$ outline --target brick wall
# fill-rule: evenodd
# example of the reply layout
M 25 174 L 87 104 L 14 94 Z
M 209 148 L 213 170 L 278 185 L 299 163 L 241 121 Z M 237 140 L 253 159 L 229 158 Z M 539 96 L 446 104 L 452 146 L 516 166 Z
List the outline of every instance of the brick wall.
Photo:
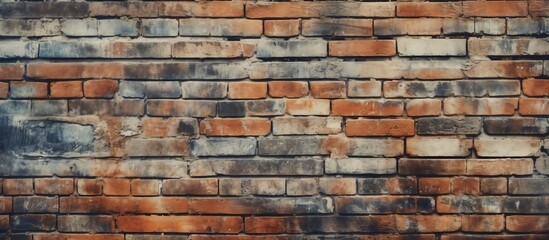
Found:
M 481 240 L 549 239 L 549 40 L 549 1 L 526 1 L 376 2 L 340 1 L 248 2 L 234 1 L 172 2 L 156 1 L 92 1 L 0 2 L 0 239 L 64 240 L 302 239 Z

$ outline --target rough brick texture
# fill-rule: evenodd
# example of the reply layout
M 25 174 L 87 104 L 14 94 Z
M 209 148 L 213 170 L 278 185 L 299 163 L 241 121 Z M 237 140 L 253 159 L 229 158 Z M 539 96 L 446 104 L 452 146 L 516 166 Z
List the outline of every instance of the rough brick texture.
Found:
M 158 0 L 0 0 L 0 239 L 20 240 L 310 240 L 333 239 L 398 240 L 549 240 L 549 0 L 332 0 L 328 1 Z

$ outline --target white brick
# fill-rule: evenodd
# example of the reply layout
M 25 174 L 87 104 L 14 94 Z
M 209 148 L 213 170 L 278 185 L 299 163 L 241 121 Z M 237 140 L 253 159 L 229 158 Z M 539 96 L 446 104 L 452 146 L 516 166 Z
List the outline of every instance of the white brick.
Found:
M 466 49 L 466 39 L 420 39 L 398 38 L 397 41 L 397 46 L 398 52 L 400 56 L 464 56 L 467 54 Z
M 9 41 L 8 41 L 0 42 L 0 58 L 34 58 L 38 56 L 38 43 L 36 42 Z
M 536 19 L 524 18 L 509 18 L 507 21 L 507 34 L 510 35 L 530 35 L 539 33 L 541 25 Z
M 406 153 L 412 156 L 433 157 L 443 157 L 441 156 L 455 157 L 462 156 L 460 157 L 468 156 L 472 147 L 473 143 L 472 139 L 466 139 L 451 137 L 413 137 L 406 139 Z
M 522 55 L 549 55 L 549 41 L 544 39 L 469 39 L 468 43 L 469 55 L 503 56 Z
M 542 147 L 542 143 L 540 139 L 533 138 L 527 137 L 483 137 L 474 140 L 474 144 L 478 155 L 482 157 L 519 157 L 536 156 L 540 156 L 540 151 Z
M 96 36 L 98 33 L 98 24 L 96 19 L 86 19 L 82 20 L 67 20 L 63 22 L 62 21 L 62 26 L 61 30 L 65 35 L 70 36 Z
M 327 174 L 391 174 L 396 173 L 396 167 L 397 161 L 393 158 L 358 158 L 336 159 L 330 159 L 325 159 L 325 170 Z
M 500 35 L 505 34 L 505 19 L 491 18 L 479 18 L 475 19 L 475 33 L 487 35 Z
M 257 46 L 257 58 L 291 57 L 323 57 L 327 56 L 327 41 L 260 41 Z
M 138 36 L 137 20 L 112 19 L 110 20 L 98 20 L 98 36 Z

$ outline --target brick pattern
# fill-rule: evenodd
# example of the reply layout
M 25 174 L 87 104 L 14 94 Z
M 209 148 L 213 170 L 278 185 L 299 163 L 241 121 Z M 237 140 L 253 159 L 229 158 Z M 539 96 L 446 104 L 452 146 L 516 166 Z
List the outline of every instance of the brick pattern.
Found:
M 432 240 L 549 239 L 549 1 L 543 0 L 487 1 L 94 1 L 0 1 L 0 218 L 0 239 L 58 240 L 309 239 L 351 239 Z

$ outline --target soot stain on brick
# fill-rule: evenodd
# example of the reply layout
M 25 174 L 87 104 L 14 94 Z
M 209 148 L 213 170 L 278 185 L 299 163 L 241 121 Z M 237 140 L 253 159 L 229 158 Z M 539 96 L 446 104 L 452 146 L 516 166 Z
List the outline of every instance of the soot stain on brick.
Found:
M 421 212 L 428 213 L 433 211 L 435 206 L 434 207 L 434 202 L 429 198 L 419 198 L 417 199 L 416 200 L 416 207 L 418 212 Z
M 178 126 L 177 130 L 178 134 L 187 135 L 192 135 L 196 134 L 197 131 L 196 126 L 189 122 L 181 121 L 180 120 Z

